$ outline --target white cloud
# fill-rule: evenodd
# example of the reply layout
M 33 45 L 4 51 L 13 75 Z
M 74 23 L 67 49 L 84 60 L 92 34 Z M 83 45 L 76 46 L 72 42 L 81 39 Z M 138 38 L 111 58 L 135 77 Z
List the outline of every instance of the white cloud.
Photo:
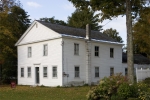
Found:
M 64 4 L 63 7 L 65 10 L 70 10 L 74 11 L 75 9 L 75 7 L 70 3 L 66 4 Z
M 35 2 L 27 2 L 27 4 L 28 6 L 36 8 L 41 7 L 41 5 Z

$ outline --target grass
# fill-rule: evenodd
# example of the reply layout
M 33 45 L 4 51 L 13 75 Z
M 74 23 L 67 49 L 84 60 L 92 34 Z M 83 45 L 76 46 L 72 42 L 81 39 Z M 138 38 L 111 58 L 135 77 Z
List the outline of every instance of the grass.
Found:
M 14 89 L 13 90 L 10 86 L 6 85 L 7 86 L 0 86 L 0 100 L 86 100 L 86 95 L 90 89 L 91 88 L 87 86 L 81 87 L 65 87 L 67 88 L 62 87 L 58 88 L 50 87 L 38 87 L 22 86 L 18 86 Z

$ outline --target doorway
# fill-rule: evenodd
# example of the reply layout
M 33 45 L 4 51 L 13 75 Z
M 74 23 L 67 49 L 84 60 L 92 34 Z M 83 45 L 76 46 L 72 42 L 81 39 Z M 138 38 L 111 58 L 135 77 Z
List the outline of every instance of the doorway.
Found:
M 39 75 L 39 67 L 35 67 L 35 83 L 38 84 L 39 84 L 40 80 Z

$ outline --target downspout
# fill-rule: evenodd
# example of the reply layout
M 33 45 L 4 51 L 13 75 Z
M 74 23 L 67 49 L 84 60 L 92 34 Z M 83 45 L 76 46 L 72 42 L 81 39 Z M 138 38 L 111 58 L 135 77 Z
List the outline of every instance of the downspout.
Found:
M 91 85 L 91 31 L 90 26 L 88 23 L 86 26 L 86 83 L 90 85 Z
M 62 86 L 64 86 L 64 43 L 63 39 L 61 43 L 62 49 Z

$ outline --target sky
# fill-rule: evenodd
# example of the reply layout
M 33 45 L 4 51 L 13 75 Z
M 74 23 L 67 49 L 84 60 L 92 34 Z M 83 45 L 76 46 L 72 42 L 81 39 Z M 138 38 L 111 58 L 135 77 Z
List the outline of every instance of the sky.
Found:
M 67 0 L 20 0 L 21 4 L 22 4 L 23 8 L 27 13 L 27 14 L 31 16 L 29 18 L 33 20 L 39 20 L 41 18 L 46 17 L 48 18 L 55 17 L 55 19 L 62 20 L 66 22 L 68 18 L 68 16 L 72 16 L 71 15 L 75 10 L 75 8 L 72 3 Z M 122 38 L 124 42 L 125 45 L 126 43 L 126 21 L 125 17 L 123 17 L 119 16 L 118 18 L 114 18 L 114 19 L 110 21 L 111 20 L 106 20 L 101 23 L 98 24 L 102 25 L 104 30 L 111 28 L 116 29 L 119 34 Z

